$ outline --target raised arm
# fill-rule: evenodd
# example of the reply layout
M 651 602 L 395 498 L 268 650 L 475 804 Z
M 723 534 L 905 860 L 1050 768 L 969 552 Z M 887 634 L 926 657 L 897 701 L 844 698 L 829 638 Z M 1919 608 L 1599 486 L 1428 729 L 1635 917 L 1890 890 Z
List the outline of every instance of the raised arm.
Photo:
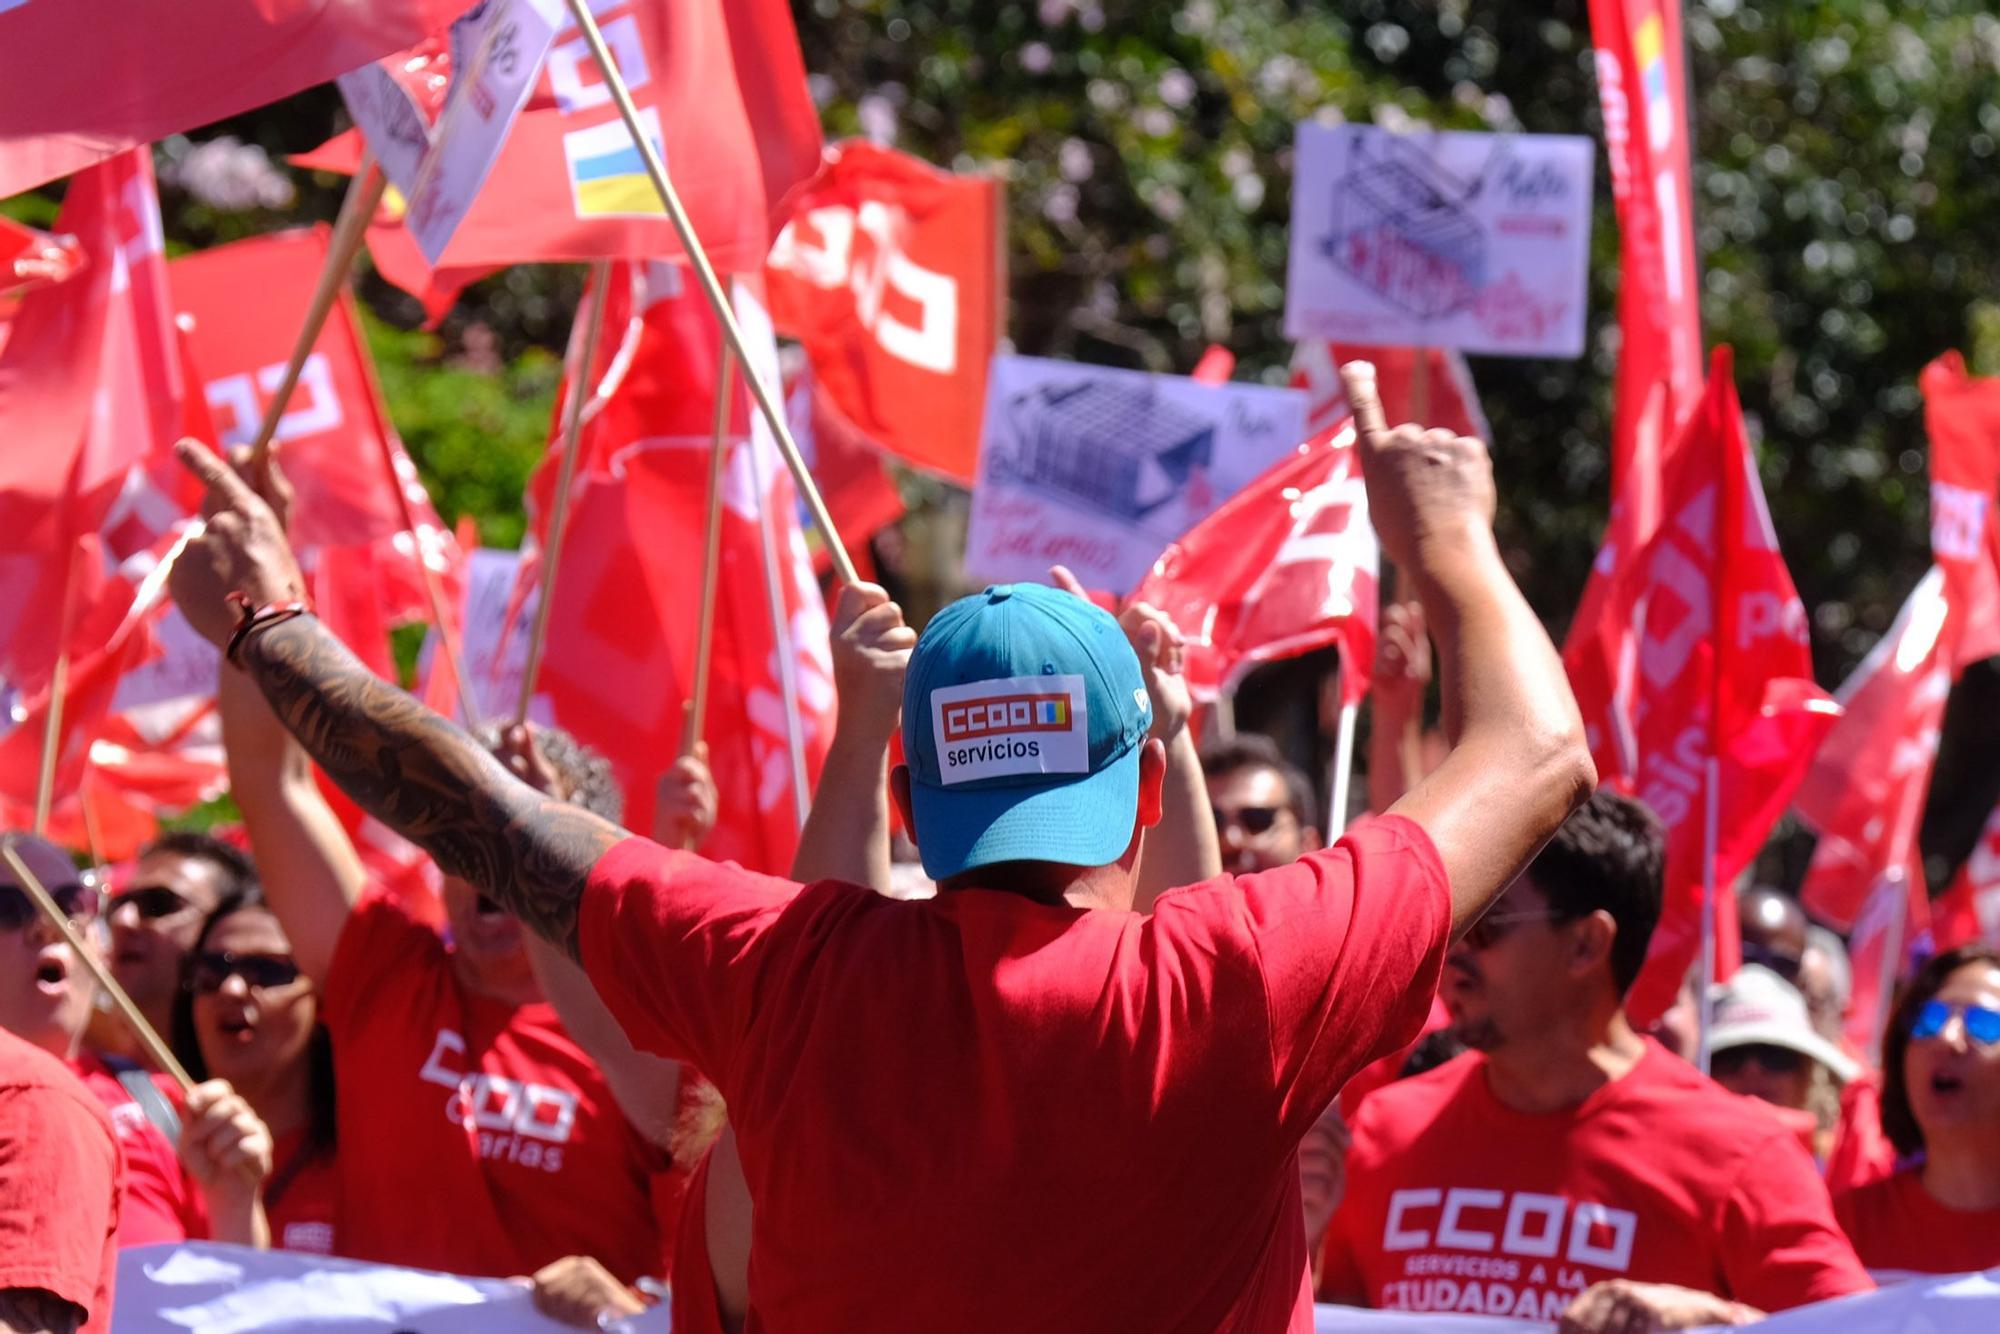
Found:
M 1393 804 L 1391 811 L 1422 824 L 1438 849 L 1450 881 L 1455 933 L 1473 923 L 1592 788 L 1596 780 L 1576 706 L 1554 646 L 1504 566 L 1492 530 L 1495 499 L 1490 460 L 1481 441 L 1414 426 L 1386 427 L 1371 364 L 1350 363 L 1341 371 L 1355 416 L 1371 510 L 1385 554 L 1412 579 L 1436 646 L 1445 733 L 1452 747 L 1441 766 Z
M 324 771 L 363 808 L 429 853 L 442 870 L 479 885 L 545 939 L 576 956 L 578 906 L 590 869 L 624 835 L 616 826 L 541 794 L 514 778 L 469 735 L 369 671 L 309 614 L 282 619 L 272 610 L 303 599 L 303 581 L 270 508 L 214 454 L 193 441 L 181 441 L 176 452 L 207 488 L 205 531 L 190 541 L 175 562 L 170 581 L 175 600 L 194 629 L 221 647 L 237 638 L 236 662 L 262 691 L 275 713 Z M 240 619 L 255 614 L 249 633 L 239 633 Z
M 899 724 L 903 679 L 917 633 L 905 624 L 901 609 L 877 584 L 857 583 L 842 588 L 833 616 L 831 650 L 839 705 L 835 731 L 791 869 L 791 878 L 802 883 L 834 878 L 885 892 L 890 888 L 890 846 L 888 782 L 890 740 Z

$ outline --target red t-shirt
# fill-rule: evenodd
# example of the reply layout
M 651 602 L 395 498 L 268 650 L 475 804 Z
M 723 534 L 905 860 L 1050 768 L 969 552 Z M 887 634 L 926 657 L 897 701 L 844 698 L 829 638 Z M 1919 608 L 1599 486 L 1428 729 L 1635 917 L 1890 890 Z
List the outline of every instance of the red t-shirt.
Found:
M 124 1166 L 124 1195 L 117 1240 L 122 1248 L 207 1238 L 210 1233 L 206 1201 L 181 1162 L 175 1148 L 99 1056 L 85 1052 L 72 1067 L 106 1110 L 120 1145 Z M 183 1110 L 178 1086 L 167 1076 L 153 1074 L 150 1078 L 178 1114 Z
M 1836 1195 L 1833 1201 L 1836 1216 L 1862 1262 L 1879 1281 L 1888 1282 L 1916 1275 L 1962 1273 L 2000 1266 L 2000 1209 L 1972 1211 L 1955 1209 L 1938 1202 L 1922 1184 L 1922 1168 L 1911 1168 Z
M 1472 1053 L 1370 1095 L 1354 1121 L 1345 1195 L 1328 1233 L 1321 1295 L 1375 1308 L 1501 1315 L 1550 1321 L 1593 1282 L 1617 1278 L 1682 1285 L 1773 1311 L 1870 1288 L 1870 1282 L 1838 1228 L 1811 1156 L 1764 1105 L 1729 1093 L 1651 1041 L 1631 1071 L 1565 1111 L 1529 1115 L 1502 1105 L 1489 1090 L 1484 1057 Z
M 358 902 L 344 926 L 323 992 L 321 1013 L 333 1040 L 339 1137 L 338 1253 L 360 1259 L 481 1276 L 524 1275 L 567 1255 L 592 1255 L 624 1283 L 658 1271 L 667 1244 L 651 1199 L 652 1177 L 668 1164 L 628 1123 L 595 1065 L 572 1040 L 546 1002 L 517 1006 L 464 992 L 437 931 L 412 919 L 395 899 L 377 893 Z
M 707 1185 L 713 1153 L 704 1154 L 688 1177 L 671 1266 L 671 1330 L 678 1334 L 725 1334 L 707 1241 L 706 1212 Z
M 45 1290 L 85 1311 L 84 1331 L 100 1334 L 110 1328 L 122 1188 L 118 1142 L 106 1111 L 63 1063 L 5 1030 L 0 1030 L 0 1289 L 27 1288 Z
M 265 1185 L 264 1202 L 273 1248 L 328 1256 L 335 1253 L 340 1192 L 338 1158 L 331 1146 L 308 1144 L 306 1130 L 298 1129 L 274 1140 L 273 1172 Z
M 838 882 L 799 887 L 630 838 L 600 859 L 584 895 L 580 938 L 588 972 L 636 1045 L 704 1070 L 726 1097 L 754 1209 L 750 1328 L 763 1331 L 1008 1330 L 1280 1331 L 1312 1328 L 1295 1147 L 1352 1071 L 1416 1033 L 1434 992 L 1451 916 L 1445 873 L 1427 836 L 1413 822 L 1389 817 L 1285 868 L 1168 891 L 1148 914 L 1041 904 L 1007 892 L 974 889 L 903 902 Z
M 1882 1128 L 1880 1116 L 1881 1086 L 1879 1073 L 1868 1070 L 1847 1083 L 1841 1091 L 1835 1135 L 1823 1172 L 1829 1191 L 1837 1198 L 1846 1190 L 1887 1177 L 1896 1171 L 1898 1153 Z

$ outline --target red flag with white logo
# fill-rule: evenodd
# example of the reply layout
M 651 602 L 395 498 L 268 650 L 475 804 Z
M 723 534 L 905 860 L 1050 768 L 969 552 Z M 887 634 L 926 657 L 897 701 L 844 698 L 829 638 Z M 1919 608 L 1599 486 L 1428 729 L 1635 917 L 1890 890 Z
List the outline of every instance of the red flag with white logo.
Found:
M 650 827 L 655 783 L 678 755 L 686 702 L 694 679 L 719 328 L 691 278 L 671 264 L 614 264 L 606 292 L 593 294 L 582 319 L 604 321 L 538 686 L 553 720 L 610 759 L 626 792 L 628 826 Z M 720 797 L 718 825 L 703 848 L 708 855 L 778 874 L 788 869 L 801 820 L 795 785 L 815 782 L 831 734 L 834 704 L 825 612 L 797 516 L 791 481 L 760 421 L 753 423 L 739 377 L 732 398 L 723 488 L 722 557 L 705 736 Z M 736 308 L 754 348 L 763 348 L 761 373 L 776 380 L 775 343 L 761 309 L 739 285 Z M 551 451 L 530 488 L 535 512 L 547 515 L 567 407 L 559 402 Z M 533 578 L 540 561 L 523 561 L 522 578 Z
M 827 394 L 864 435 L 911 463 L 970 486 L 976 473 L 988 365 L 997 344 L 1000 292 L 1000 186 L 992 176 L 958 176 L 865 140 L 833 145 L 772 250 L 765 269 L 771 316 L 779 332 L 800 339 Z
M 1187 640 L 1186 680 L 1198 698 L 1212 699 L 1254 665 L 1335 644 L 1341 649 L 1343 702 L 1357 702 L 1365 693 L 1373 664 L 1380 548 L 1371 525 L 1352 424 L 1348 421 L 1317 436 L 1274 465 L 1168 548 L 1130 597 L 1154 605 L 1171 617 Z
M 1638 694 L 1635 792 L 1661 819 L 1667 830 L 1666 897 L 1647 963 L 1626 1004 L 1637 1023 L 1648 1023 L 1670 1005 L 1701 945 L 1704 862 L 1713 860 L 1718 979 L 1733 973 L 1737 959 L 1732 879 L 1750 862 L 1795 789 L 1840 708 L 1813 683 L 1805 612 L 1777 545 L 1737 401 L 1729 349 L 1716 350 L 1708 387 L 1674 452 L 1660 527 L 1614 592 L 1634 629 Z M 1717 819 L 1711 845 L 1704 816 L 1711 770 Z
M 9 446 L 0 452 L 0 676 L 31 694 L 47 683 L 60 649 L 78 662 L 107 645 L 124 617 L 159 539 L 185 512 L 192 488 L 170 449 L 184 422 L 184 377 L 171 315 L 150 154 L 142 148 L 89 169 L 72 180 L 57 225 L 78 241 L 85 267 L 68 281 L 24 296 L 0 359 L 0 419 L 8 424 Z
M 1934 566 L 1908 598 L 1892 626 L 1834 696 L 1845 712 L 1830 730 L 1794 798 L 1797 811 L 1820 835 L 1800 893 L 1804 905 L 1820 920 L 1842 931 L 1849 929 L 1881 877 L 1909 866 L 1915 856 L 1917 832 L 1938 747 L 1940 726 L 1951 683 L 1949 613 L 1942 571 Z
M 0 197 L 15 194 L 128 149 L 264 105 L 401 49 L 448 24 L 471 0 L 180 0 L 164 5 L 122 0 L 13 0 L 0 6 L 0 52 L 6 52 L 6 76 L 0 79 Z
M 779 0 L 620 0 L 591 7 L 648 134 L 662 157 L 710 260 L 721 272 L 759 272 L 796 191 L 817 170 L 822 141 L 789 8 Z M 581 34 L 572 25 L 557 33 L 540 78 L 470 209 L 433 267 L 439 271 L 476 270 L 499 265 L 625 256 L 680 257 L 682 248 Z M 451 56 L 438 38 L 384 62 L 406 80 L 421 65 L 434 98 Z M 314 165 L 333 168 L 356 151 L 331 142 L 310 158 Z M 433 116 L 437 106 L 420 97 L 420 109 Z
M 1658 525 L 1670 453 L 1702 394 L 1698 271 L 1691 222 L 1691 176 L 1680 0 L 1590 0 L 1590 20 L 1604 114 L 1607 155 L 1620 231 L 1619 350 L 1611 447 L 1612 499 L 1605 535 L 1562 651 L 1602 780 L 1630 783 L 1635 773 L 1636 646 L 1633 621 L 1613 595 L 1613 586 L 1631 577 L 1625 569 L 1652 540 Z
M 2000 485 L 2000 379 L 1970 376 L 1960 354 L 1954 351 L 1939 357 L 1923 370 L 1919 382 L 1925 401 L 1925 420 L 1931 443 L 1931 538 L 1934 558 L 1944 573 L 1954 614 L 1953 670 L 2000 653 L 2000 529 L 1993 512 Z
M 838 407 L 807 365 L 801 365 L 787 392 L 787 419 L 832 520 L 857 563 L 869 557 L 869 540 L 880 530 L 902 517 L 906 510 L 902 495 L 887 471 L 879 445 L 864 435 Z M 823 542 L 811 542 L 815 569 L 822 575 L 830 571 L 833 558 Z

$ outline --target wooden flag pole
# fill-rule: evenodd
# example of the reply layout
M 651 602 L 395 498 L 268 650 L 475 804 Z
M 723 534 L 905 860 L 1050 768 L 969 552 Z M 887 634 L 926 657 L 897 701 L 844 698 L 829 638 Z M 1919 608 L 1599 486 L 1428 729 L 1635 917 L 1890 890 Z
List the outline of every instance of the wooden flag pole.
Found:
M 326 257 L 305 319 L 283 374 L 267 407 L 251 447 L 252 466 L 262 466 L 305 364 L 343 287 L 388 184 L 386 174 L 377 168 L 372 155 L 364 154 L 337 216 Z
M 800 494 L 827 545 L 837 576 L 843 584 L 854 584 L 859 578 L 770 386 L 766 385 L 748 354 L 740 326 L 720 282 L 697 237 L 676 190 L 652 141 L 647 137 L 632 99 L 586 0 L 567 0 L 568 7 L 592 54 L 706 296 L 722 327 L 723 335 L 741 365 L 746 382 L 777 443 Z
M 54 785 L 59 756 L 61 728 L 68 664 L 68 653 L 66 648 L 58 653 L 52 675 L 40 760 L 33 827 L 34 834 L 45 835 L 52 809 Z
M 725 340 L 719 358 L 706 503 L 706 537 L 694 680 L 683 739 L 682 755 L 692 755 L 702 740 L 711 670 L 714 613 L 719 583 L 720 548 L 721 490 L 724 467 L 724 438 L 727 432 L 734 366 L 732 351 Z
M 12 845 L 0 845 L 0 854 L 31 900 L 69 946 L 72 953 L 109 997 L 146 1050 L 156 1067 L 173 1078 L 184 1095 L 194 1087 L 194 1082 L 166 1044 L 96 956 L 78 935 L 69 920 Z
M 599 260 L 592 265 L 591 290 L 595 294 L 574 374 L 565 425 L 564 442 L 539 584 L 539 595 L 514 718 L 515 725 L 525 725 L 535 686 L 553 606 L 570 493 L 578 454 L 584 407 L 592 395 L 591 378 L 604 322 L 602 318 L 610 272 L 609 260 Z

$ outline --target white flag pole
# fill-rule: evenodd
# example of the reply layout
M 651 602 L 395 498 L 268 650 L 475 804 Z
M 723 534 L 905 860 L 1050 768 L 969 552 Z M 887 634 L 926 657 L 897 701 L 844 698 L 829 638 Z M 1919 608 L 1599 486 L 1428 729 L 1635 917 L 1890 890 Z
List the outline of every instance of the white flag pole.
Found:
M 1326 839 L 1331 842 L 1345 832 L 1349 807 L 1358 705 L 1358 701 L 1342 702 L 1339 712 L 1331 778 L 1331 796 L 1328 814 Z M 1344 664 L 1340 670 L 1344 673 L 1347 669 Z
M 592 54 L 705 295 L 711 305 L 757 405 L 768 424 L 806 506 L 825 541 L 837 575 L 843 584 L 854 584 L 859 578 L 793 437 L 773 389 L 755 369 L 731 304 L 696 234 L 653 142 L 647 137 L 638 112 L 586 0 L 567 0 L 568 7 Z
M 1719 836 L 1719 762 L 1712 752 L 1706 759 L 1704 770 L 1704 821 L 1700 932 L 1697 1067 L 1705 1076 L 1710 1070 L 1710 1039 L 1713 1020 L 1713 996 L 1716 980 L 1716 937 L 1717 885 L 1715 872 L 1716 852 Z

